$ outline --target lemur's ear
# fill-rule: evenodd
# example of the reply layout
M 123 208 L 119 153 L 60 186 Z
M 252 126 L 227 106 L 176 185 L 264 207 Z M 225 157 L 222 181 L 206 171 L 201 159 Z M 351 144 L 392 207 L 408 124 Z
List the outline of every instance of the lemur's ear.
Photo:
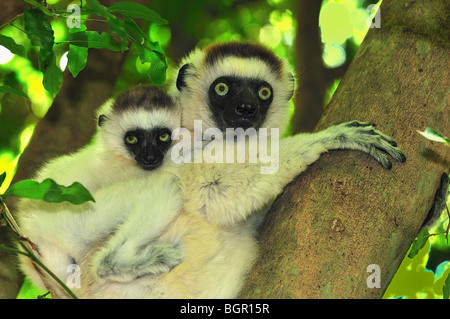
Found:
M 185 77 L 189 68 L 193 67 L 193 65 L 189 63 L 184 65 L 180 68 L 180 69 L 178 73 L 176 84 L 177 89 L 181 92 L 182 88 L 187 86 L 187 84 L 185 81 Z
M 288 76 L 291 87 L 291 89 L 290 93 L 288 97 L 288 100 L 290 100 L 293 96 L 295 89 L 295 79 L 292 73 L 289 72 Z
M 98 126 L 102 126 L 107 118 L 106 115 L 100 115 L 98 119 Z

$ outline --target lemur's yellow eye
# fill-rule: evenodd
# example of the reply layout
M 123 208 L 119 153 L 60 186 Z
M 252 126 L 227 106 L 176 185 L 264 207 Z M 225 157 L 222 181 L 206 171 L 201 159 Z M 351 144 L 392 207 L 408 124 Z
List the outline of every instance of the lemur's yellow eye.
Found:
M 270 89 L 266 87 L 262 87 L 259 91 L 258 93 L 260 98 L 264 100 L 268 100 L 270 98 L 271 94 L 272 94 Z
M 126 142 L 126 143 L 131 144 L 136 144 L 138 141 L 137 137 L 132 135 L 130 135 L 125 138 Z
M 223 96 L 227 94 L 229 90 L 229 89 L 228 85 L 222 82 L 220 83 L 218 83 L 215 87 L 215 91 L 219 96 Z
M 170 134 L 166 132 L 167 133 L 162 133 L 159 137 L 160 141 L 165 142 L 167 142 L 170 138 Z

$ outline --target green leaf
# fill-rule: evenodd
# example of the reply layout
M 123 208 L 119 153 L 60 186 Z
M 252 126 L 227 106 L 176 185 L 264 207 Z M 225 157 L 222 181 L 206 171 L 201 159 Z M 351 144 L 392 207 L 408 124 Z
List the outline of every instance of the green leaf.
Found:
M 24 57 L 26 57 L 26 51 L 24 47 L 20 45 L 16 44 L 16 43 L 12 38 L 2 35 L 0 35 L 0 45 L 4 46 L 5 47 L 11 51 L 11 53 Z
M 17 295 L 16 299 L 38 299 L 38 296 L 43 295 L 48 291 L 39 287 L 34 284 L 29 278 L 25 278 L 20 290 Z M 49 295 L 48 298 L 51 298 L 51 295 Z
M 80 32 L 77 32 L 70 35 L 67 40 L 70 44 L 82 47 L 95 48 L 99 49 L 104 48 L 114 51 L 121 51 L 121 47 L 120 43 L 116 41 L 112 35 L 107 33 L 103 33 L 99 34 L 98 32 L 94 31 L 84 31 Z
M 53 98 L 54 98 L 59 91 L 62 81 L 62 70 L 57 66 L 56 62 L 56 58 L 52 50 L 49 57 L 44 61 L 42 66 L 43 78 L 43 84 L 44 88 L 48 91 Z
M 418 254 L 419 250 L 423 248 L 425 245 L 430 235 L 427 229 L 425 228 L 423 228 L 417 236 L 413 243 L 409 255 L 408 253 L 408 257 L 412 259 L 412 258 Z
M 51 54 L 54 42 L 54 33 L 50 23 L 42 12 L 38 10 L 34 9 L 29 9 L 24 12 L 25 30 L 32 44 L 38 46 L 40 49 L 40 57 L 44 60 Z
M 151 66 L 148 72 L 149 72 L 149 76 L 152 82 L 157 85 L 160 85 L 164 83 L 166 79 L 166 74 L 167 64 L 161 60 L 161 57 L 156 53 L 152 51 L 152 52 L 149 54 L 154 56 L 153 62 L 151 62 Z
M 68 28 L 69 33 L 71 33 L 71 34 L 87 30 L 87 29 L 86 25 L 82 22 L 80 24 L 80 28 Z
M 131 2 L 119 2 L 112 4 L 109 8 L 110 12 L 118 13 L 129 17 L 140 18 L 160 25 L 164 24 L 168 24 L 168 21 L 164 19 L 157 13 L 145 6 L 137 3 Z
M 143 33 L 135 22 L 131 18 L 124 17 L 124 20 L 129 39 L 133 42 L 137 50 L 141 63 L 149 63 L 151 64 L 148 75 L 153 83 L 159 85 L 164 83 L 166 78 L 167 63 L 166 58 L 158 42 L 153 42 Z
M 59 185 L 54 181 L 49 178 L 40 183 L 32 180 L 24 180 L 11 185 L 4 195 L 5 196 L 15 196 L 37 200 L 43 200 L 50 203 L 60 203 L 66 201 L 76 205 L 82 204 L 88 201 L 96 202 L 89 192 L 83 185 L 78 182 L 74 182 L 73 184 L 67 187 L 65 186 Z
M 161 48 L 158 42 L 151 41 L 149 37 L 141 30 L 135 21 L 127 17 L 124 17 L 125 28 L 126 28 L 128 38 L 137 45 L 144 47 L 149 50 L 154 51 L 161 54 L 162 61 L 166 61 L 163 50 Z M 141 59 L 142 63 L 148 62 Z
M 68 55 L 68 68 L 74 78 L 78 75 L 79 72 L 85 68 L 87 61 L 88 52 L 88 48 L 87 47 L 83 47 L 72 45 L 69 46 L 70 49 Z
M 0 86 L 0 93 L 8 93 L 21 96 L 29 100 L 31 100 L 30 99 L 26 93 L 18 89 L 15 89 L 7 85 L 2 85 L 4 86 Z
M 140 45 L 145 45 L 146 42 L 150 42 L 150 40 L 146 34 L 141 30 L 134 20 L 131 19 L 127 17 L 124 17 L 124 23 L 125 29 L 127 32 L 127 37 L 134 43 L 136 43 Z
M 78 75 L 79 72 L 85 68 L 87 61 L 88 52 L 88 48 L 83 46 L 78 46 L 71 44 L 69 45 L 68 62 L 68 68 L 74 78 Z M 84 25 L 86 24 L 81 23 L 79 28 L 69 28 L 69 33 L 74 34 L 72 33 L 83 32 L 88 28 Z
M 443 136 L 436 131 L 428 127 L 427 127 L 425 131 L 424 132 L 418 131 L 418 133 L 422 135 L 428 139 L 433 141 L 440 142 L 445 144 L 449 144 L 450 142 L 450 140 L 447 138 Z
M 0 177 L 0 187 L 1 187 L 3 183 L 6 178 L 6 172 L 5 172 L 1 174 Z
M 42 12 L 49 16 L 54 17 L 55 17 L 55 14 L 51 12 L 51 11 L 46 8 L 46 6 L 40 3 L 35 0 L 22 0 L 25 2 L 40 9 Z
M 450 299 L 450 272 L 446 279 L 443 288 L 443 299 Z
M 109 26 L 111 32 L 116 34 L 120 37 L 121 41 L 121 51 L 124 51 L 126 49 L 127 43 L 125 40 L 127 33 L 125 29 L 123 21 L 119 20 L 116 16 L 111 13 L 108 8 L 102 5 L 96 0 L 87 0 L 86 3 L 96 14 L 101 16 L 106 19 Z

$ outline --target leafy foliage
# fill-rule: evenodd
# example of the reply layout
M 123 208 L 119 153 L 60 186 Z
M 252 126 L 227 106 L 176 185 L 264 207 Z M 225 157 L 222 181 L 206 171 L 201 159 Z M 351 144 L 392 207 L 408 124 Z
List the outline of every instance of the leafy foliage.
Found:
M 32 44 L 40 48 L 40 60 L 46 60 L 52 52 L 54 41 L 54 32 L 48 19 L 41 11 L 34 9 L 29 9 L 24 12 L 24 20 L 25 30 Z
M 0 177 L 0 187 L 2 186 L 4 181 L 5 181 L 6 177 L 6 172 L 5 172 L 1 174 Z
M 42 85 L 53 99 L 59 91 L 63 80 L 62 71 L 57 62 L 57 55 L 68 46 L 67 60 L 68 69 L 74 78 L 85 68 L 87 62 L 89 49 L 99 49 L 123 52 L 135 47 L 142 64 L 149 64 L 147 76 L 155 84 L 163 84 L 166 78 L 167 62 L 164 52 L 158 42 L 150 40 L 147 34 L 140 29 L 139 24 L 133 19 L 140 19 L 152 25 L 160 25 L 167 24 L 166 20 L 161 18 L 156 12 L 139 4 L 128 2 L 117 2 L 109 8 L 101 4 L 96 0 L 81 1 L 79 8 L 72 13 L 66 10 L 62 11 L 34 0 L 22 0 L 32 6 L 23 13 L 2 26 L 12 25 L 12 21 L 19 23 L 13 26 L 25 34 L 32 46 L 38 50 L 38 55 L 30 54 L 24 46 L 17 44 L 12 36 L 0 35 L 0 45 L 5 47 L 14 54 L 34 62 L 42 74 Z M 14 196 L 53 203 L 67 202 L 78 205 L 91 201 L 95 202 L 94 198 L 84 186 L 77 182 L 69 186 L 58 185 L 53 179 L 47 179 L 41 182 L 30 180 L 20 181 L 10 186 L 0 197 L 0 221 L 9 228 L 18 240 L 24 251 L 21 251 L 0 245 L 2 249 L 26 255 L 36 262 L 65 289 L 72 295 L 69 289 L 52 274 L 33 254 L 34 244 L 25 237 L 6 206 L 4 199 L 9 196 Z M 16 86 L 14 81 L 4 78 L 3 83 L 0 87 L 0 93 L 8 93 L 31 100 L 26 93 Z M 91 20 L 101 21 L 109 26 L 109 32 L 100 32 L 88 29 L 83 22 Z M 56 26 L 61 25 L 61 18 L 67 18 L 65 37 L 58 36 Z M 0 175 L 0 186 L 4 184 L 6 177 L 6 172 Z
M 410 251 L 408 255 L 409 258 L 413 258 L 418 254 L 419 250 L 423 248 L 425 245 L 430 235 L 427 229 L 425 228 L 423 228 L 419 233 L 413 243 Z
M 423 132 L 419 131 L 418 132 L 423 136 L 428 139 L 432 141 L 443 143 L 447 145 L 450 145 L 450 139 L 446 137 L 445 137 L 436 131 L 428 127 Z
M 105 33 L 99 33 L 95 31 L 84 31 L 71 34 L 67 40 L 71 45 L 81 47 L 101 49 L 104 48 L 108 49 L 112 51 L 121 51 L 122 49 L 121 45 L 111 34 Z
M 88 17 L 94 15 L 102 17 L 109 27 L 110 33 L 87 30 L 86 26 L 80 23 L 79 27 L 69 28 L 69 36 L 61 43 L 55 43 L 55 33 L 52 27 L 51 20 L 59 17 L 72 18 L 72 14 L 66 12 L 57 15 L 39 2 L 32 0 L 23 0 L 33 7 L 24 12 L 23 16 L 24 30 L 32 45 L 39 48 L 38 66 L 43 75 L 43 86 L 53 98 L 58 93 L 62 83 L 62 72 L 56 63 L 55 50 L 57 46 L 69 43 L 68 66 L 72 76 L 76 77 L 86 65 L 88 54 L 88 49 L 107 49 L 113 51 L 125 51 L 129 49 L 129 44 L 135 46 L 138 51 L 141 63 L 150 65 L 148 76 L 151 81 L 158 85 L 163 84 L 166 78 L 167 62 L 165 55 L 158 42 L 151 41 L 133 19 L 140 19 L 156 25 L 167 24 L 167 20 L 163 19 L 154 11 L 140 4 L 129 2 L 116 2 L 108 8 L 96 0 L 87 0 L 85 6 L 80 8 L 80 16 Z M 24 47 L 16 43 L 11 37 L 0 35 L 0 44 L 19 56 L 26 57 L 26 51 Z M 28 98 L 21 90 L 14 89 L 8 86 L 1 86 L 0 93 L 9 93 Z M 119 42 L 115 37 L 119 37 Z
M 126 47 L 126 39 L 130 40 L 136 47 L 139 53 L 139 56 L 142 63 L 150 63 L 149 76 L 152 82 L 156 84 L 163 84 L 166 78 L 165 74 L 167 67 L 167 62 L 164 53 L 157 42 L 153 42 L 142 32 L 137 24 L 131 18 L 140 18 L 155 24 L 164 24 L 168 23 L 156 13 L 150 9 L 140 4 L 129 2 L 118 2 L 114 4 L 109 8 L 102 5 L 96 0 L 87 0 L 87 4 L 96 14 L 105 18 L 108 23 L 111 32 L 119 36 L 122 41 L 120 49 L 123 51 Z M 123 15 L 123 21 L 117 18 L 114 13 Z M 106 44 L 106 41 L 100 44 Z
M 37 200 L 43 200 L 50 203 L 60 203 L 66 201 L 76 205 L 82 204 L 88 201 L 96 202 L 89 192 L 82 184 L 75 182 L 71 185 L 67 187 L 66 186 L 58 185 L 53 179 L 46 179 L 41 183 L 31 180 L 22 180 L 10 186 L 4 194 L 3 196 L 15 196 Z
M 149 71 L 149 77 L 153 83 L 163 83 L 165 80 L 165 73 L 167 66 L 166 59 L 162 50 L 158 42 L 153 42 L 143 33 L 135 22 L 131 18 L 124 17 L 125 25 L 128 34 L 131 41 L 135 44 L 141 63 L 144 64 L 149 61 L 153 67 Z
M 27 256 L 57 282 L 60 284 L 63 289 L 67 291 L 72 298 L 77 299 L 76 295 L 48 268 L 35 256 L 34 251 L 38 251 L 39 247 L 32 242 L 28 237 L 25 237 L 14 218 L 5 204 L 4 198 L 8 196 L 15 196 L 37 200 L 43 200 L 49 203 L 60 203 L 66 201 L 76 205 L 82 204 L 88 201 L 95 201 L 91 194 L 82 184 L 75 182 L 68 187 L 57 184 L 54 180 L 49 178 L 40 183 L 32 180 L 23 180 L 10 186 L 3 195 L 0 195 L 0 221 L 6 225 L 17 240 L 23 250 L 19 250 L 1 245 L 0 248 L 17 254 L 21 254 Z M 0 188 L 6 178 L 6 171 L 0 177 Z
M 0 93 L 8 93 L 18 95 L 23 97 L 29 100 L 29 99 L 28 95 L 24 92 L 20 90 L 13 88 L 8 85 L 2 85 L 4 86 L 0 86 Z
M 88 56 L 88 47 L 73 45 L 75 44 L 69 44 L 68 62 L 67 66 L 73 77 L 75 78 L 81 70 L 83 70 L 86 65 Z M 68 28 L 70 33 L 74 33 L 81 32 L 86 30 L 86 26 L 81 24 L 79 29 L 72 28 Z
M 119 36 L 122 42 L 121 45 L 121 51 L 124 51 L 126 48 L 125 38 L 128 37 L 126 31 L 123 25 L 123 21 L 119 20 L 115 15 L 110 12 L 108 8 L 102 5 L 96 0 L 87 0 L 87 4 L 94 12 L 96 14 L 105 18 L 109 26 L 111 32 Z
M 0 45 L 4 46 L 9 49 L 12 53 L 18 55 L 22 57 L 26 57 L 26 51 L 24 47 L 20 45 L 17 44 L 12 38 L 2 35 L 0 35 Z
M 143 19 L 147 21 L 152 22 L 159 24 L 167 24 L 168 22 L 167 20 L 163 19 L 155 12 L 149 8 L 140 4 L 131 2 L 118 2 L 111 5 L 109 9 L 112 12 L 121 14 L 125 16 Z
M 87 61 L 88 53 L 88 48 L 86 47 L 71 45 L 70 48 L 68 55 L 68 68 L 74 78 L 78 75 L 81 70 L 83 70 L 86 65 Z
M 45 60 L 40 63 L 40 69 L 43 73 L 43 85 L 46 90 L 50 93 L 52 97 L 55 97 L 59 90 L 62 83 L 62 72 L 56 63 L 56 58 L 54 52 L 51 50 L 49 55 Z
M 450 299 L 450 273 L 447 278 L 443 287 L 443 299 Z

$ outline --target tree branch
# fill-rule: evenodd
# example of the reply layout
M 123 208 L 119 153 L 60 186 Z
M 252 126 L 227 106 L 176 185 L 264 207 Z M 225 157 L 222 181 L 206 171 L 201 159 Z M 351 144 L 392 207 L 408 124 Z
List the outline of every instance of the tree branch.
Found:
M 296 179 L 274 203 L 260 233 L 260 257 L 255 265 L 241 294 L 245 298 L 381 298 L 419 230 L 430 208 L 442 173 L 448 171 L 449 148 L 422 138 L 415 130 L 429 126 L 449 136 L 448 77 L 448 40 L 445 16 L 449 9 L 447 0 L 418 1 L 405 3 L 392 0 L 385 0 L 381 6 L 382 14 L 381 29 L 370 30 L 315 130 L 321 130 L 331 125 L 355 119 L 377 123 L 380 130 L 394 138 L 407 157 L 406 164 L 394 164 L 391 171 L 384 170 L 371 159 L 356 152 L 335 152 L 324 156 Z M 380 270 L 380 288 L 370 288 L 367 284 L 368 277 L 367 266 L 377 264 Z M 427 154 L 436 154 L 431 159 Z
M 323 111 L 323 101 L 328 81 L 325 68 L 322 61 L 322 47 L 319 28 L 319 15 L 322 1 L 314 1 L 302 0 L 297 2 L 296 15 L 297 26 L 295 47 L 296 48 L 297 71 L 297 84 L 298 88 L 295 97 L 295 109 L 292 121 L 293 133 L 312 131 L 319 119 Z

